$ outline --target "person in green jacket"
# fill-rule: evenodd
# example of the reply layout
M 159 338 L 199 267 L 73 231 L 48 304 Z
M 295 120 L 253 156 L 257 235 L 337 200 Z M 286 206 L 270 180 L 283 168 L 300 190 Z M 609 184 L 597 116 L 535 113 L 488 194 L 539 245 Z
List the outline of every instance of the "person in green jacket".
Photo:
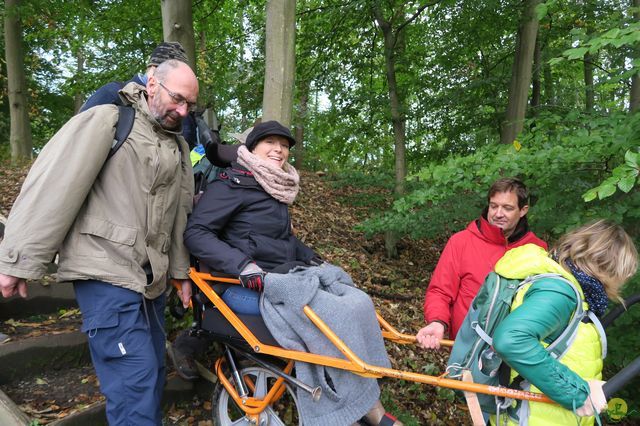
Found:
M 544 347 L 560 335 L 565 329 L 579 302 L 575 291 L 565 282 L 557 278 L 543 278 L 523 287 L 513 300 L 510 314 L 499 324 L 494 334 L 493 347 L 503 361 L 511 367 L 511 382 L 520 376 L 525 389 L 545 394 L 558 404 L 515 401 L 500 414 L 499 424 L 558 425 L 577 424 L 592 425 L 596 415 L 608 406 L 602 387 L 602 364 L 604 345 L 594 323 L 581 321 L 575 339 L 564 356 L 557 360 Z M 620 226 L 606 220 L 600 220 L 581 227 L 563 236 L 549 253 L 534 245 L 526 245 L 509 251 L 496 263 L 495 271 L 508 279 L 543 273 L 558 273 L 576 285 L 585 306 L 599 317 L 605 313 L 609 299 L 619 299 L 619 290 L 626 281 L 635 274 L 637 267 L 637 251 L 631 238 Z M 498 420 L 493 416 L 492 424 Z

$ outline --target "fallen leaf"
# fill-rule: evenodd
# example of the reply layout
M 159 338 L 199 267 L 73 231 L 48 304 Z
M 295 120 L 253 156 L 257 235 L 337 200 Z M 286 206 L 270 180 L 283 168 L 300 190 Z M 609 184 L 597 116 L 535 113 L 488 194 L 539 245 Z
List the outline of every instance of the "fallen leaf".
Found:
M 80 314 L 80 313 L 79 309 L 75 308 L 77 309 L 70 309 L 63 312 L 59 317 L 60 319 L 65 318 L 76 316 Z

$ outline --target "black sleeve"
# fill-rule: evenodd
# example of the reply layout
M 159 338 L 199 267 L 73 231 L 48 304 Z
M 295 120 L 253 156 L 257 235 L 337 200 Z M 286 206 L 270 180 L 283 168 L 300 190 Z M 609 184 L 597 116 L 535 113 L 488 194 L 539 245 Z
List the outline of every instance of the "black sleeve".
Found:
M 193 113 L 189 113 L 182 121 L 182 134 L 189 146 L 189 149 L 192 150 L 196 146 L 198 142 L 197 133 L 197 126 L 195 117 Z
M 296 260 L 302 261 L 308 263 L 313 259 L 321 259 L 315 252 L 296 237 L 292 237 L 296 246 Z
M 184 241 L 191 254 L 199 259 L 215 271 L 238 275 L 244 266 L 252 259 L 239 250 L 231 246 L 219 238 L 223 230 L 236 213 L 242 208 L 242 201 L 235 189 L 229 187 L 226 182 L 215 181 L 208 185 L 188 221 L 184 236 Z
M 93 95 L 92 94 L 81 107 L 79 112 L 82 112 L 97 105 L 112 104 L 118 105 L 122 103 L 119 96 L 119 90 L 123 88 L 123 83 L 119 82 L 111 82 L 99 88 Z

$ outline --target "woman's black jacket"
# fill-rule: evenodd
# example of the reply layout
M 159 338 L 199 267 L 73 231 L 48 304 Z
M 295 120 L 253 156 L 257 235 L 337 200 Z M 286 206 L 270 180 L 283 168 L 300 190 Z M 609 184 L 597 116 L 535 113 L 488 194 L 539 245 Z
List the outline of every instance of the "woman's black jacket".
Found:
M 184 236 L 185 244 L 192 254 L 214 271 L 238 275 L 249 262 L 254 261 L 266 272 L 282 264 L 295 261 L 308 262 L 317 255 L 292 234 L 289 212 L 287 205 L 278 201 L 262 189 L 250 172 L 236 164 L 220 173 L 219 178 L 210 183 L 200 199 L 188 221 Z

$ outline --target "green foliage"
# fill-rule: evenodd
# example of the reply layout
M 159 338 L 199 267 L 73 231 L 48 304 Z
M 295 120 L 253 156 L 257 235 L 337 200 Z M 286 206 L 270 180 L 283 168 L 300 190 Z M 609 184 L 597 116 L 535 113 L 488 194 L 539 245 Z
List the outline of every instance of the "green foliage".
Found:
M 451 389 L 438 387 L 437 390 L 438 398 L 441 399 L 445 400 L 451 403 L 454 403 L 456 395 L 455 391 Z
M 395 395 L 387 388 L 383 387 L 381 391 L 380 401 L 387 411 L 392 413 L 401 421 L 407 426 L 418 426 L 420 425 L 419 421 L 408 412 L 404 411 L 400 411 L 397 406 L 396 399 Z
M 491 183 L 500 176 L 518 176 L 527 183 L 532 194 L 532 208 L 528 217 L 539 234 L 558 235 L 572 227 L 595 217 L 609 217 L 620 222 L 637 219 L 640 196 L 632 192 L 613 206 L 601 202 L 585 205 L 580 195 L 598 183 L 616 165 L 613 160 L 640 142 L 640 115 L 614 114 L 607 116 L 595 116 L 573 111 L 563 116 L 546 113 L 527 123 L 528 129 L 514 145 L 489 145 L 478 149 L 467 155 L 452 155 L 443 162 L 432 162 L 411 177 L 419 187 L 394 203 L 392 210 L 363 224 L 361 228 L 370 234 L 390 230 L 416 237 L 443 235 L 460 229 L 486 205 L 485 194 Z
M 625 26 L 621 28 L 613 28 L 595 36 L 585 40 L 576 47 L 568 49 L 563 52 L 561 57 L 555 58 L 550 61 L 552 65 L 560 63 L 563 59 L 570 60 L 582 60 L 586 53 L 594 54 L 599 52 L 603 49 L 610 48 L 618 49 L 625 46 L 633 47 L 640 42 L 640 22 L 626 23 L 622 20 L 619 24 Z M 585 38 L 584 32 L 579 31 L 575 31 L 573 37 L 580 38 Z M 633 66 L 638 68 L 638 64 L 634 62 Z
M 608 197 L 612 196 L 618 189 L 624 193 L 629 193 L 633 188 L 636 182 L 636 179 L 640 170 L 638 163 L 640 153 L 630 150 L 625 153 L 624 158 L 625 162 L 612 170 L 611 176 L 606 179 L 598 186 L 589 190 L 583 194 L 584 201 L 590 202 L 597 198 L 601 200 Z

